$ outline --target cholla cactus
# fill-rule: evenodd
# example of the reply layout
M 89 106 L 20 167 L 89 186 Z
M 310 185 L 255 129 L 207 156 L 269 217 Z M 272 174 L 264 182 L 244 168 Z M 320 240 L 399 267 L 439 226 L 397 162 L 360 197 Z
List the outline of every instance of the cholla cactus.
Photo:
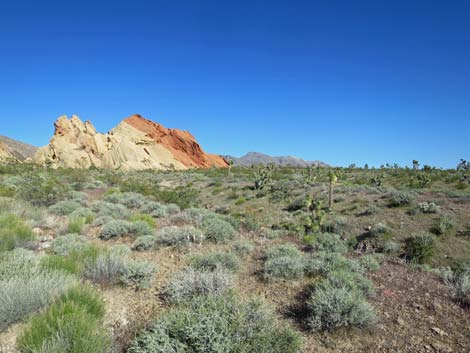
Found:
M 274 164 L 269 164 L 265 166 L 253 166 L 254 172 L 255 181 L 254 182 L 254 189 L 256 190 L 260 190 L 264 188 L 266 186 L 271 183 L 272 179 L 272 174 L 275 168 Z
M 314 185 L 312 184 L 316 181 L 318 174 L 317 176 L 317 171 L 318 167 L 311 165 L 313 166 L 308 166 L 303 172 L 303 173 L 305 184 L 310 185 Z
M 418 187 L 423 188 L 429 185 L 431 181 L 431 178 L 427 175 L 424 173 L 420 173 L 422 174 L 418 174 L 416 178 L 417 178 L 418 186 Z
M 381 186 L 383 182 L 384 178 L 384 175 L 382 174 L 376 174 L 371 177 L 371 183 L 375 186 Z

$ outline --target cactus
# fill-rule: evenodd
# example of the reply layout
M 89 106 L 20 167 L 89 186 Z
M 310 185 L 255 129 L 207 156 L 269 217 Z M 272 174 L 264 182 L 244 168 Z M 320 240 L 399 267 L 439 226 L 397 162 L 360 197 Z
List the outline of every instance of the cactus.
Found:
M 384 178 L 384 175 L 382 174 L 376 174 L 371 177 L 371 183 L 375 186 L 381 186 L 383 182 Z
M 318 176 L 317 173 L 318 175 L 317 171 L 318 167 L 314 166 L 308 166 L 303 172 L 304 180 L 305 184 L 310 185 L 310 186 L 314 184 Z
M 265 166 L 253 166 L 254 172 L 254 189 L 256 190 L 260 190 L 272 182 L 272 174 L 275 168 L 274 164 L 269 164 Z
M 227 176 L 228 177 L 230 177 L 231 173 L 231 169 L 234 163 L 235 162 L 231 159 L 227 160 L 228 165 Z

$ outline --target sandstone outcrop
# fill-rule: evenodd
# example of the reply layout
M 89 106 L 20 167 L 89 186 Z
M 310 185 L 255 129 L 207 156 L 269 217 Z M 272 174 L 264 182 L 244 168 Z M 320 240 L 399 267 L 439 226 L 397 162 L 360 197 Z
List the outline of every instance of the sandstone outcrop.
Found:
M 16 160 L 15 156 L 14 155 L 7 145 L 2 142 L 0 142 L 0 161 Z
M 222 157 L 205 153 L 192 135 L 186 131 L 165 128 L 161 125 L 137 115 L 133 115 L 125 119 L 117 126 L 106 134 L 98 133 L 90 122 L 82 122 L 77 116 L 73 116 L 69 119 L 65 116 L 61 116 L 55 123 L 55 132 L 48 145 L 39 149 L 34 157 L 35 162 L 56 167 L 83 168 L 96 167 L 101 168 L 127 170 L 160 169 L 169 169 L 182 170 L 192 168 L 227 167 L 227 163 Z

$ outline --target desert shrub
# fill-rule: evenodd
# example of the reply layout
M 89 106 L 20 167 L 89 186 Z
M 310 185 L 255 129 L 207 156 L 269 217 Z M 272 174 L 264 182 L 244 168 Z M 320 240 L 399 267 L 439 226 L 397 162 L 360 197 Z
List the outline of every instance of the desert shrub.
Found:
M 280 324 L 272 312 L 260 300 L 253 300 L 246 302 L 241 302 L 231 295 L 226 296 L 199 296 L 188 302 L 183 303 L 159 317 L 157 321 L 135 339 L 129 351 L 131 353 L 160 352 L 190 352 L 199 353 L 212 352 L 289 353 L 299 352 L 301 343 L 300 336 L 284 324 Z
M 380 261 L 383 259 L 378 255 L 380 254 L 365 254 L 367 255 L 363 255 L 360 259 L 361 265 L 366 269 L 370 271 L 378 271 L 380 268 Z
M 266 260 L 264 264 L 264 278 L 271 280 L 279 278 L 286 279 L 297 279 L 302 277 L 304 273 L 304 262 L 302 257 L 281 256 L 282 257 L 273 257 Z
M 398 207 L 408 205 L 412 203 L 415 199 L 415 197 L 412 193 L 403 191 L 395 191 L 390 193 L 388 197 L 389 201 L 389 205 L 392 207 Z
M 30 203 L 35 206 L 48 206 L 52 205 L 62 198 L 67 191 L 67 187 L 53 178 L 47 178 L 37 175 L 30 175 L 23 178 L 22 182 L 18 186 L 16 194 L 22 199 Z
M 34 235 L 30 226 L 20 218 L 14 215 L 10 214 L 0 214 L 0 253 L 3 251 L 11 250 L 18 246 L 22 245 L 34 239 Z
M 316 250 L 321 251 L 332 252 L 343 253 L 347 252 L 348 248 L 345 242 L 341 238 L 338 234 L 330 233 L 319 233 L 316 237 L 313 246 Z
M 326 281 L 332 286 L 338 288 L 345 288 L 352 291 L 360 291 L 364 296 L 369 297 L 373 297 L 375 293 L 373 283 L 366 277 L 359 273 L 348 271 L 341 270 L 328 273 L 326 277 Z
M 236 232 L 233 226 L 228 222 L 217 217 L 207 217 L 202 223 L 202 228 L 205 235 L 207 239 L 213 242 L 218 243 L 222 243 L 234 238 Z
M 102 201 L 98 201 L 92 205 L 92 210 L 96 213 L 97 217 L 108 216 L 117 219 L 124 219 L 129 217 L 129 212 L 127 208 L 123 205 L 118 203 L 113 203 Z
M 44 271 L 40 266 L 38 258 L 28 251 L 22 249 L 18 249 L 1 255 L 0 262 L 0 332 L 13 323 L 23 319 L 47 306 L 57 297 L 76 283 L 75 277 L 59 271 Z
M 453 218 L 448 215 L 442 215 L 438 220 L 437 219 L 431 229 L 434 234 L 439 235 L 444 235 L 448 233 L 454 228 L 455 224 L 455 222 Z
M 147 202 L 144 196 L 140 194 L 132 192 L 125 192 L 121 193 L 119 192 L 115 192 L 105 196 L 104 201 L 117 204 L 122 204 L 128 208 L 135 209 L 142 207 Z
M 468 269 L 465 271 L 459 272 L 455 272 L 447 282 L 450 286 L 452 291 L 453 296 L 459 303 L 465 307 L 470 306 L 470 270 Z
M 80 235 L 76 234 L 65 234 L 67 235 L 60 236 L 53 240 L 51 245 L 54 253 L 60 255 L 67 255 L 73 251 L 79 249 L 84 246 L 86 242 L 86 238 Z
M 278 229 L 265 229 L 262 234 L 265 238 L 270 239 L 275 239 L 283 236 L 287 234 L 288 232 L 284 230 Z
M 165 206 L 167 214 L 172 215 L 174 215 L 180 212 L 180 207 L 176 204 L 170 203 Z
M 436 243 L 436 239 L 435 235 L 427 233 L 421 233 L 411 237 L 406 240 L 405 246 L 405 250 L 407 258 L 416 263 L 421 264 L 427 262 L 434 255 L 435 251 Z
M 156 228 L 156 220 L 151 216 L 147 214 L 135 214 L 131 216 L 129 220 L 132 222 L 144 222 L 148 224 L 148 225 L 152 230 Z
M 439 206 L 437 205 L 433 202 L 420 202 L 418 206 L 419 211 L 426 214 L 435 213 L 437 213 L 439 210 Z
M 302 257 L 302 253 L 293 244 L 287 243 L 288 244 L 284 244 L 273 246 L 269 248 L 265 251 L 265 258 L 269 260 L 269 259 L 283 257 L 291 257 L 298 258 Z
M 195 255 L 190 258 L 190 266 L 198 270 L 205 271 L 213 271 L 217 269 L 224 269 L 233 272 L 237 271 L 240 266 L 240 262 L 238 258 L 235 254 L 231 253 L 219 252 L 215 252 L 207 254 Z
M 157 240 L 156 241 L 158 245 L 165 246 L 181 246 L 190 244 L 192 242 L 201 242 L 203 238 L 203 234 L 200 230 L 195 228 L 192 226 L 184 226 L 180 227 L 166 227 L 162 228 L 157 232 L 156 236 Z
M 307 304 L 309 309 L 307 323 L 310 329 L 314 331 L 349 326 L 366 326 L 375 323 L 377 319 L 373 308 L 365 299 L 362 293 L 358 290 L 353 290 L 347 285 L 333 285 L 330 280 L 326 279 L 316 286 Z
M 151 201 L 142 207 L 141 211 L 142 213 L 151 215 L 153 217 L 162 218 L 160 217 L 165 217 L 167 214 L 167 210 L 165 206 L 158 202 L 152 201 Z
M 156 241 L 156 237 L 153 235 L 143 235 L 145 236 L 141 236 L 137 237 L 132 246 L 132 249 L 137 251 L 152 250 L 154 246 Z
M 73 190 L 66 194 L 65 196 L 68 200 L 72 200 L 79 203 L 83 205 L 86 204 L 87 198 L 88 200 L 88 195 L 84 192 L 82 192 Z
M 375 237 L 386 236 L 392 234 L 392 229 L 388 226 L 386 224 L 380 223 L 376 223 L 378 224 L 373 225 L 369 233 L 371 237 Z
M 85 218 L 71 218 L 69 221 L 67 229 L 68 233 L 71 233 L 80 234 L 85 226 L 86 220 Z
M 234 279 L 231 273 L 222 269 L 216 269 L 213 271 L 199 271 L 189 267 L 173 275 L 165 289 L 165 297 L 171 302 L 177 303 L 188 300 L 200 295 L 217 295 L 225 293 L 233 286 Z
M 76 210 L 82 207 L 79 202 L 78 202 L 71 200 L 63 200 L 65 201 L 60 201 L 54 205 L 50 207 L 50 210 L 54 213 L 60 215 L 68 215 L 75 211 Z
M 108 240 L 115 237 L 120 237 L 128 235 L 131 233 L 131 223 L 126 221 L 120 220 L 113 220 L 102 227 L 100 234 L 100 238 L 104 240 Z
M 83 207 L 79 207 L 81 208 L 78 208 L 71 213 L 69 214 L 69 218 L 73 219 L 76 218 L 83 218 L 87 220 L 86 224 L 87 223 L 91 223 L 94 217 L 93 211 L 89 208 Z
M 111 341 L 109 335 L 102 322 L 104 314 L 104 304 L 95 292 L 90 289 L 84 289 L 74 288 L 58 300 L 46 311 L 33 317 L 30 323 L 17 339 L 17 345 L 20 352 L 25 353 L 33 353 L 37 352 L 46 353 L 64 352 L 77 353 L 100 353 L 107 352 L 110 348 Z
M 391 240 L 385 240 L 382 246 L 382 251 L 389 254 L 398 252 L 399 251 L 401 247 L 400 244 L 397 243 Z
M 84 273 L 85 277 L 96 283 L 105 284 L 116 284 L 120 282 L 121 274 L 124 272 L 128 262 L 127 257 L 117 252 L 111 251 L 107 252 L 104 252 L 100 254 L 93 260 L 86 263 Z
M 155 232 L 154 228 L 151 227 L 147 222 L 143 221 L 136 221 L 132 223 L 130 223 L 129 230 L 132 236 L 138 236 L 153 235 Z
M 92 221 L 92 225 L 96 227 L 97 226 L 102 226 L 108 223 L 109 223 L 114 220 L 113 217 L 109 216 L 110 215 L 106 215 L 104 216 L 100 216 L 96 218 Z
M 242 240 L 237 242 L 233 245 L 233 250 L 240 256 L 246 256 L 253 252 L 254 248 L 254 246 L 252 242 L 246 240 Z
M 341 270 L 361 273 L 364 269 L 359 263 L 353 260 L 349 259 L 338 253 L 317 252 L 311 257 L 306 258 L 304 261 L 304 270 L 306 274 L 310 276 L 315 275 L 321 275 L 327 274 L 333 271 L 337 271 Z
M 143 289 L 148 288 L 153 277 L 157 269 L 153 264 L 147 261 L 140 261 L 132 260 L 127 262 L 125 266 L 121 269 L 120 278 L 121 282 L 129 286 L 134 286 L 138 289 Z

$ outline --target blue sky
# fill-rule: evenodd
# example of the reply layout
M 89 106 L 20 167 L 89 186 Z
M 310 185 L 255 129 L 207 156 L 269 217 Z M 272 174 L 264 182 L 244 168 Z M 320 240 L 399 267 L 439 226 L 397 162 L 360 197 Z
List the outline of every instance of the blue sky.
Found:
M 0 133 L 36 145 L 46 145 L 53 131 L 53 122 L 60 115 L 78 114 L 83 120 L 91 120 L 99 131 L 106 132 L 128 115 L 139 113 L 168 127 L 191 130 L 206 151 L 239 156 L 251 150 L 277 155 L 294 155 L 309 159 L 319 159 L 335 165 L 396 163 L 409 165 L 414 158 L 422 163 L 454 168 L 460 158 L 470 158 L 470 1 L 256 1 L 176 1 L 46 1 L 2 0 L 0 6 Z

